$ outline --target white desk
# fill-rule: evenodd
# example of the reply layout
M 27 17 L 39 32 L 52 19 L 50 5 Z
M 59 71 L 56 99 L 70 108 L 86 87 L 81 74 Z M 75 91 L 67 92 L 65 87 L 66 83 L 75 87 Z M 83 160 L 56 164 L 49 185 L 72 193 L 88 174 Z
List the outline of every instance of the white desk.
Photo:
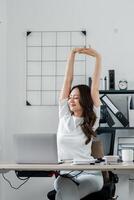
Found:
M 103 163 L 92 165 L 73 165 L 69 163 L 57 164 L 24 164 L 6 163 L 0 163 L 0 174 L 1 172 L 5 173 L 11 171 L 38 171 L 48 171 L 65 170 L 99 170 L 104 171 L 108 170 L 109 171 L 113 171 L 118 174 L 134 174 L 134 164 L 133 162 L 129 163 L 131 162 L 127 163 L 122 163 L 104 164 Z M 132 182 L 131 187 L 129 190 L 129 200 L 133 200 L 134 193 L 133 192 L 133 184 Z
M 58 170 L 98 170 L 107 171 L 105 170 L 114 171 L 133 171 L 134 169 L 134 163 L 132 162 L 125 162 L 127 163 L 122 163 L 104 164 L 103 163 L 92 165 L 74 165 L 69 163 L 57 164 L 24 164 L 6 163 L 0 163 L 0 171 L 4 171 L 5 170 L 9 171 L 13 170 L 20 171 L 32 171 L 30 170 L 37 171 L 48 171 L 53 170 L 51 171 Z

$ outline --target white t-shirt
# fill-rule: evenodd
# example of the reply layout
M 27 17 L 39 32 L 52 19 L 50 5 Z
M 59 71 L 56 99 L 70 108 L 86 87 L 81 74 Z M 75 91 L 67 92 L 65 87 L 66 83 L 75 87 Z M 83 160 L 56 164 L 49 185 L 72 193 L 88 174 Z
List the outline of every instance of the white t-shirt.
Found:
M 59 104 L 59 123 L 57 135 L 58 156 L 58 159 L 61 160 L 65 160 L 84 159 L 88 159 L 92 158 L 91 155 L 91 149 L 92 139 L 86 146 L 85 142 L 87 138 L 83 132 L 80 126 L 80 125 L 83 121 L 83 117 L 76 117 L 72 115 L 71 114 L 68 105 L 67 99 L 63 99 Z M 99 125 L 100 113 L 100 107 L 95 107 L 94 105 L 93 109 L 95 113 L 97 118 L 93 128 L 94 132 L 98 127 Z

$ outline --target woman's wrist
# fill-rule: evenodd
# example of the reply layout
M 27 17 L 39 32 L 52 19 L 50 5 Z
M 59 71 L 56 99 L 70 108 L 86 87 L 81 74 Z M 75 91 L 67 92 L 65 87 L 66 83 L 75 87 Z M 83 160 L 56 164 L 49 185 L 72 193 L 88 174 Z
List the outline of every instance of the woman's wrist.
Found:
M 72 49 L 71 53 L 74 54 L 76 54 L 76 50 L 74 49 Z
M 76 52 L 73 50 L 71 50 L 68 56 L 68 59 L 74 59 L 75 57 Z
M 98 52 L 95 57 L 97 58 L 95 59 L 101 60 L 101 56 Z

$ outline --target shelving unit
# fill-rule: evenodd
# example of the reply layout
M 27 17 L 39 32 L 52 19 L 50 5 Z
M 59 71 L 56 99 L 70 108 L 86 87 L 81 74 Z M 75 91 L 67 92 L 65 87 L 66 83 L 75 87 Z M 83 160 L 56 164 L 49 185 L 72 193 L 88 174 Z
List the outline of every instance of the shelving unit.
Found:
M 134 94 L 134 90 L 100 90 L 100 94 Z
M 129 127 L 118 126 L 114 126 L 112 127 L 99 127 L 97 130 L 97 134 L 99 135 L 104 133 L 111 134 L 110 150 L 109 154 L 112 155 L 114 152 L 114 148 L 116 135 L 116 131 L 119 130 L 129 130 L 127 131 L 131 130 L 130 131 L 134 130 L 134 127 L 131 127 L 127 126 Z M 120 95 L 122 94 L 126 96 L 127 94 L 130 95 L 130 94 L 134 95 L 134 90 L 100 90 L 100 95 L 105 95 L 103 94 L 110 95 L 112 97 L 111 95 L 115 96 Z M 117 144 L 117 149 L 119 149 L 121 145 L 119 145 Z M 126 135 L 122 135 L 122 137 L 126 137 Z M 115 142 L 117 143 L 119 142 Z M 123 99 L 122 100 L 123 102 Z

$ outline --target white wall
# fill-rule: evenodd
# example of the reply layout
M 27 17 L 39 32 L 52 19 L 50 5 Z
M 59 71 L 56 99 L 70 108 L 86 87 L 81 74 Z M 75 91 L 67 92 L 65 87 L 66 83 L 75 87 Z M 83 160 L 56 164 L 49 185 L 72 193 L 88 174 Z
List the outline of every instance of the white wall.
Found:
M 6 1 L 2 0 L 0 0 L 0 161 L 4 160 L 3 159 L 4 150 L 4 146 L 5 128 L 5 113 L 6 103 L 6 99 L 5 94 L 6 96 L 6 22 L 7 24 L 6 17 Z M 0 178 L 0 198 L 2 198 L 3 194 L 3 190 L 1 176 Z
M 5 4 L 4 0 L 0 0 L 0 95 L 1 93 L 0 102 L 0 119 L 1 117 L 0 124 L 0 160 L 2 157 L 3 145 L 2 141 L 3 141 L 4 134 L 5 114 L 5 109 L 6 103 L 5 99 L 6 89 L 6 2 Z
M 1 79 L 0 81 L 2 84 L 5 77 L 1 74 L 5 74 L 5 59 L 7 55 L 7 74 L 6 72 L 7 86 L 6 90 L 7 94 L 6 99 L 2 99 L 3 105 L 6 102 L 5 136 L 4 145 L 5 150 L 4 159 L 9 161 L 13 159 L 12 144 L 12 134 L 22 132 L 36 132 L 34 133 L 43 132 L 56 132 L 58 120 L 58 111 L 57 107 L 25 107 L 25 89 L 26 88 L 25 81 L 26 70 L 25 61 L 25 32 L 28 30 L 58 30 L 80 30 L 84 28 L 87 30 L 88 36 L 88 43 L 101 52 L 103 59 L 103 76 L 107 74 L 108 69 L 116 69 L 116 80 L 118 80 L 125 77 L 129 83 L 129 88 L 133 88 L 134 83 L 133 80 L 133 68 L 134 62 L 133 55 L 134 39 L 133 40 L 134 31 L 133 21 L 134 0 L 113 0 L 109 1 L 105 0 L 98 1 L 98 0 L 37 0 L 7 0 L 7 47 L 6 56 L 0 46 L 0 56 L 4 58 L 4 63 L 0 69 L 0 75 Z M 32 179 L 32 180 L 20 190 L 20 192 L 11 190 L 6 182 L 3 183 L 4 187 L 2 200 L 20 200 L 24 198 L 27 200 L 31 198 L 34 200 L 38 199 L 45 200 L 44 192 L 48 190 L 53 181 L 51 178 L 47 184 L 48 179 L 36 179 Z M 4 95 L 6 91 L 0 83 L 0 89 Z M 14 182 L 15 176 L 11 173 L 10 177 Z M 4 119 L 4 110 L 0 116 Z M 5 40 L 1 43 L 6 44 Z M 1 126 L 3 128 L 4 121 Z M 4 0 L 0 2 L 5 2 Z

